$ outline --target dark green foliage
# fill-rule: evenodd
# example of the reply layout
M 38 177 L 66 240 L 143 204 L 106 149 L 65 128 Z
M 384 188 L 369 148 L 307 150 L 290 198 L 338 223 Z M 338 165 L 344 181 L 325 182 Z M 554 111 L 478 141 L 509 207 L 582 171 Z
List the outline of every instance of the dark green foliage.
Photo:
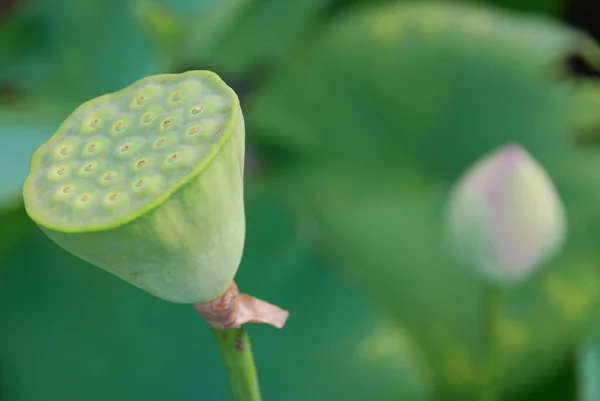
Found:
M 529 13 L 515 14 L 474 5 L 450 8 L 425 2 L 352 0 L 300 1 L 256 0 L 31 1 L 19 2 L 0 18 L 0 219 L 0 397 L 1 401 L 76 400 L 223 400 L 229 396 L 224 369 L 210 331 L 190 307 L 165 303 L 71 256 L 50 242 L 24 214 L 18 197 L 31 154 L 79 103 L 152 74 L 206 68 L 216 70 L 240 94 L 248 132 L 247 211 L 248 231 L 244 259 L 236 281 L 242 290 L 287 308 L 292 313 L 285 329 L 249 326 L 265 400 L 434 400 L 469 399 L 476 391 L 481 365 L 481 286 L 474 276 L 455 262 L 444 243 L 439 222 L 450 184 L 477 156 L 511 140 L 518 140 L 543 164 L 555 182 L 568 209 L 569 239 L 565 252 L 545 266 L 533 280 L 507 292 L 503 310 L 502 351 L 504 400 L 574 401 L 576 375 L 585 375 L 592 387 L 598 378 L 574 366 L 593 366 L 598 356 L 588 350 L 600 300 L 600 255 L 598 251 L 600 183 L 599 132 L 598 50 L 586 36 L 559 21 L 566 6 L 561 0 L 480 1 Z M 591 74 L 571 69 L 573 57 L 585 61 Z M 588 365 L 575 361 L 577 355 L 588 355 Z

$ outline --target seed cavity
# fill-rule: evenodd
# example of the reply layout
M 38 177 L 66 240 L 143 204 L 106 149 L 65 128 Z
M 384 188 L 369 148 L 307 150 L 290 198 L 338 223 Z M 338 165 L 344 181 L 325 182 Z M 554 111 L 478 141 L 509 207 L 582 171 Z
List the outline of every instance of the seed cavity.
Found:
M 181 100 L 183 96 L 183 93 L 180 91 L 173 93 L 171 100 L 172 99 L 173 102 L 177 102 Z
M 66 185 L 68 186 L 65 186 L 62 190 L 63 193 L 67 193 L 71 192 L 72 188 L 72 186 L 70 185 Z
M 146 99 L 145 96 L 141 95 L 139 96 L 138 96 L 136 100 L 136 104 L 141 105 L 145 102 Z
M 63 175 L 65 173 L 66 169 L 65 167 L 62 167 L 60 168 L 56 171 L 57 176 L 58 175 Z
M 68 154 L 68 150 L 69 150 L 67 146 L 65 146 L 60 149 L 60 154 L 62 155 L 66 155 Z
M 178 155 L 175 153 L 171 155 L 167 160 L 169 162 L 173 162 L 177 160 L 178 159 Z
M 140 186 L 144 185 L 145 181 L 142 179 L 141 179 L 137 181 L 135 185 L 137 187 L 142 187 Z
M 122 132 L 125 130 L 126 126 L 125 122 L 121 121 L 119 121 L 114 125 L 113 130 L 116 132 Z
M 111 201 L 115 201 L 117 198 L 118 194 L 117 193 L 113 193 L 111 194 L 110 194 L 108 198 L 110 202 Z
M 203 107 L 204 106 L 197 106 L 193 108 L 192 107 L 191 113 L 192 115 L 196 115 L 200 113 L 201 111 L 202 113 Z
M 156 146 L 162 146 L 165 142 L 165 138 L 161 138 L 156 142 Z
M 91 120 L 90 124 L 89 124 L 91 128 L 96 128 L 100 123 L 100 119 L 96 118 L 95 118 Z
M 80 201 L 82 202 L 86 202 L 89 198 L 89 196 L 87 195 L 83 195 L 82 197 L 81 195 Z
M 143 167 L 146 163 L 146 160 L 144 159 L 141 160 L 137 162 L 137 167 L 139 168 Z
M 154 117 L 153 114 L 149 113 L 147 113 L 142 117 L 142 121 L 145 123 L 148 123 L 152 121 L 153 121 Z
M 97 149 L 97 144 L 94 143 L 89 145 L 87 151 L 90 153 L 92 153 L 96 151 Z
M 188 131 L 188 135 L 191 136 L 193 136 L 199 133 L 200 131 L 200 127 L 198 126 L 194 126 Z
M 94 166 L 90 163 L 89 163 L 85 165 L 84 168 L 85 171 L 88 172 L 92 171 L 93 167 Z
M 217 125 L 216 132 L 212 138 L 210 142 L 212 144 L 218 139 L 220 132 L 220 128 L 222 127 L 218 126 Z
M 126 144 L 122 146 L 120 150 L 121 150 L 121 152 L 125 153 L 130 151 L 131 150 L 131 146 L 128 144 Z
M 110 173 L 106 173 L 104 177 L 105 178 L 103 179 L 108 181 L 112 179 L 113 178 L 113 174 L 109 172 Z
M 164 120 L 161 125 L 162 129 L 165 129 L 171 126 L 174 122 L 174 118 L 168 118 Z

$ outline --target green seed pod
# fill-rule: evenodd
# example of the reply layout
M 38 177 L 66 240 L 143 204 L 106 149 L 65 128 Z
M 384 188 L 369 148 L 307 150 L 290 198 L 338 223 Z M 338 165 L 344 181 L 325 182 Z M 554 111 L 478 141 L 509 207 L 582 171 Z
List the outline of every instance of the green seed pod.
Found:
M 146 77 L 119 91 L 93 99 L 81 105 L 66 119 L 55 134 L 34 153 L 23 189 L 26 212 L 54 242 L 75 255 L 118 276 L 158 297 L 174 302 L 189 303 L 207 302 L 219 296 L 230 286 L 240 262 L 245 238 L 245 220 L 243 202 L 243 171 L 245 148 L 245 132 L 243 118 L 237 95 L 215 74 L 208 71 L 193 71 L 180 74 L 166 74 Z

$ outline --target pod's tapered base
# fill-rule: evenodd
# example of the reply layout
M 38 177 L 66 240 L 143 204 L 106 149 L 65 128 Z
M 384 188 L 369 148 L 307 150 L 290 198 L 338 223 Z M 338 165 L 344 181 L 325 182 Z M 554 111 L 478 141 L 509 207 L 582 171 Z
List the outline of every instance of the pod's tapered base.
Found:
M 289 312 L 265 301 L 256 298 L 247 294 L 240 293 L 236 284 L 233 281 L 230 286 L 225 292 L 215 299 L 209 302 L 195 304 L 196 311 L 214 328 L 218 329 L 237 328 L 241 327 L 244 323 L 262 323 L 271 325 L 277 328 L 283 328 L 289 315 Z

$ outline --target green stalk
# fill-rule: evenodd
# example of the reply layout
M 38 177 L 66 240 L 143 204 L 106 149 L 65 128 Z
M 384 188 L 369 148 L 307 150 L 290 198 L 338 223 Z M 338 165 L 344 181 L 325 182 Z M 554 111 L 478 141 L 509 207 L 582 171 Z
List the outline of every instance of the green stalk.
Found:
M 485 354 L 483 374 L 484 375 L 481 390 L 480 401 L 497 401 L 499 397 L 498 368 L 498 332 L 501 291 L 492 285 L 486 285 L 484 296 L 484 325 L 485 347 Z
M 222 356 L 224 360 L 227 373 L 233 397 L 233 401 L 261 401 L 261 397 L 255 364 L 250 342 L 245 327 L 229 329 L 219 329 L 210 327 L 216 339 Z

